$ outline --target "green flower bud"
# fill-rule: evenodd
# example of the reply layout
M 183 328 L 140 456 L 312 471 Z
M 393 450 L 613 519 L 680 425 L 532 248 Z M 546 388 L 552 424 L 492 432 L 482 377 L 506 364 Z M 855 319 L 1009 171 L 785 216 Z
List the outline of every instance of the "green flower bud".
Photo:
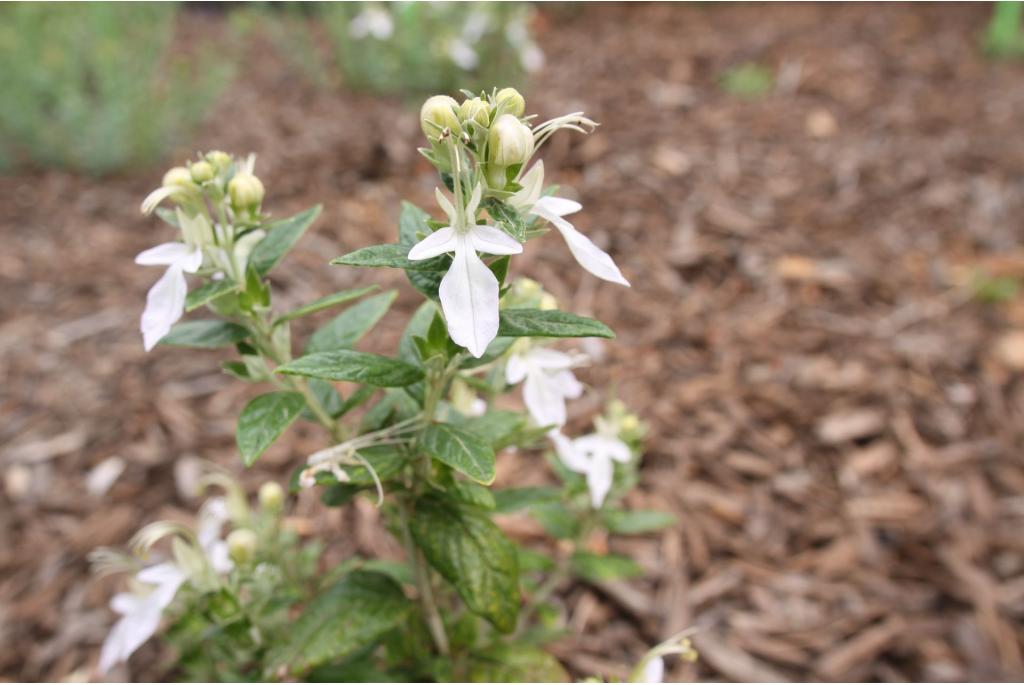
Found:
M 489 160 L 495 165 L 502 168 L 524 163 L 533 151 L 534 143 L 532 131 L 515 116 L 511 114 L 503 114 L 495 121 L 490 130 L 489 137 Z
M 488 127 L 490 116 L 490 108 L 487 102 L 478 97 L 465 100 L 459 108 L 459 118 L 464 123 L 472 121 L 483 127 Z
M 162 185 L 166 187 L 191 187 L 194 185 L 190 171 L 186 168 L 181 166 L 172 168 L 163 176 Z
M 258 494 L 258 498 L 261 508 L 272 514 L 278 514 L 282 511 L 285 495 L 283 488 L 276 482 L 270 481 L 261 485 Z
M 510 87 L 499 90 L 495 97 L 495 103 L 500 108 L 503 113 L 510 113 L 517 117 L 521 117 L 525 111 L 525 98 L 515 89 Z
M 245 565 L 253 559 L 258 543 L 256 533 L 249 529 L 241 528 L 233 531 L 227 536 L 227 543 L 230 557 L 237 565 Z
M 202 183 L 213 179 L 216 175 L 216 171 L 213 165 L 206 161 L 200 161 L 190 165 L 189 168 L 191 179 L 197 183 Z
M 262 201 L 265 193 L 263 184 L 255 175 L 243 172 L 234 176 L 228 186 L 228 191 L 232 204 L 236 211 L 248 210 L 252 211 L 257 210 Z
M 228 170 L 232 164 L 232 157 L 228 154 L 219 150 L 217 151 L 211 151 L 205 155 L 207 161 L 213 165 L 218 172 L 224 172 Z
M 436 139 L 440 129 L 448 128 L 457 134 L 461 134 L 461 128 L 456 111 L 460 105 L 451 97 L 442 95 L 437 95 L 429 98 L 425 101 L 421 109 L 420 116 L 421 127 L 425 135 L 429 138 Z

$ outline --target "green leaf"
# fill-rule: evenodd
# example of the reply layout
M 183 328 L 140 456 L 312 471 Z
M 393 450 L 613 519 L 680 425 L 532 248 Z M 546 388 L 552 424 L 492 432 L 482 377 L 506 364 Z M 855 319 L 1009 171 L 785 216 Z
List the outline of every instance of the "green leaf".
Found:
M 360 423 L 360 432 L 362 433 L 374 431 L 415 416 L 420 413 L 420 407 L 413 398 L 408 395 L 404 390 L 386 389 L 384 393 L 384 397 L 365 413 Z
M 495 509 L 495 500 L 493 495 L 489 489 L 475 482 L 463 480 L 457 480 L 452 485 L 450 492 L 460 501 L 466 504 L 484 509 L 491 510 Z
M 643 574 L 643 569 L 631 558 L 615 554 L 601 555 L 585 552 L 575 552 L 571 558 L 571 567 L 574 574 L 582 579 L 592 582 L 608 581 L 637 576 Z
M 554 656 L 533 645 L 512 643 L 495 645 L 486 650 L 473 653 L 469 658 L 467 680 L 474 683 L 532 683 L 569 682 L 569 676 Z
M 267 657 L 268 666 L 265 676 L 275 679 L 283 672 L 296 676 L 329 662 L 341 660 L 377 642 L 383 634 L 403 623 L 411 612 L 412 604 L 404 595 L 400 586 L 390 578 L 382 574 L 356 570 L 308 602 L 304 611 L 282 634 L 283 640 L 273 645 Z
M 521 243 L 526 241 L 526 233 L 527 223 L 519 212 L 504 202 L 495 198 L 490 198 L 483 204 L 488 212 L 498 223 L 500 228 L 506 233 Z
M 320 379 L 313 378 L 308 381 L 309 389 L 320 405 L 325 410 L 329 416 L 336 418 L 341 415 L 342 400 L 339 393 L 331 382 Z M 303 418 L 313 421 L 318 421 L 315 413 L 307 407 L 303 413 Z
M 500 513 L 508 513 L 521 510 L 539 504 L 548 504 L 560 502 L 560 494 L 557 489 L 546 487 L 524 487 L 499 490 L 493 493 L 496 505 L 496 511 Z
M 418 261 L 412 261 L 407 258 L 409 246 L 398 244 L 383 244 L 361 248 L 331 260 L 330 264 L 335 265 L 362 267 L 388 267 L 401 268 L 410 271 L 430 271 L 438 269 L 434 259 Z
M 634 510 L 630 511 L 618 510 L 604 512 L 602 516 L 605 525 L 611 533 L 627 535 L 642 534 L 652 532 L 675 525 L 677 518 L 672 513 L 654 510 Z
M 166 336 L 160 340 L 160 344 L 174 346 L 211 349 L 239 342 L 249 336 L 249 331 L 241 325 L 217 320 L 198 320 L 176 324 Z
M 257 397 L 250 401 L 243 410 L 237 423 L 236 440 L 244 462 L 246 466 L 251 466 L 255 461 L 287 428 L 300 414 L 305 406 L 305 400 L 302 394 L 295 392 L 282 392 L 268 393 Z
M 470 610 L 488 620 L 501 632 L 510 632 L 515 628 L 520 602 L 516 548 L 484 513 L 455 505 L 439 495 L 428 495 L 417 500 L 411 526 L 413 537 L 431 565 L 447 580 L 451 583 Z
M 338 409 L 336 414 L 332 414 L 332 416 L 339 417 L 360 406 L 370 399 L 376 390 L 373 386 L 361 386 L 354 391 L 348 398 L 343 401 Z
M 431 232 L 427 224 L 430 218 L 429 214 L 415 205 L 407 201 L 402 201 L 399 222 L 399 243 L 410 247 L 420 240 L 419 233 L 426 235 Z
M 273 323 L 274 327 L 284 322 L 296 319 L 358 298 L 376 289 L 376 284 L 366 287 L 340 291 L 315 300 L 315 301 L 279 316 Z
M 524 309 L 505 309 L 500 312 L 499 336 L 522 337 L 556 337 L 561 338 L 588 337 L 614 338 L 614 332 L 600 321 L 566 312 L 554 310 Z
M 415 289 L 431 300 L 437 301 L 440 284 L 452 264 L 452 257 L 448 255 L 442 255 L 416 263 L 424 265 L 419 269 L 405 269 L 406 276 Z
M 420 364 L 420 358 L 414 341 L 415 337 L 425 338 L 432 321 L 438 310 L 436 303 L 428 301 L 421 304 L 408 322 L 399 342 L 398 351 L 399 358 L 412 364 Z
M 267 235 L 253 250 L 250 256 L 249 264 L 255 269 L 259 276 L 265 276 L 294 245 L 319 215 L 322 209 L 321 205 L 317 205 L 289 218 L 273 222 L 263 227 L 267 231 Z
M 221 367 L 224 372 L 240 380 L 247 382 L 254 382 L 250 374 L 248 368 L 244 362 L 235 360 L 221 362 Z
M 461 428 L 475 434 L 491 445 L 493 449 L 497 451 L 512 444 L 509 439 L 526 425 L 526 419 L 524 415 L 506 410 L 492 410 L 482 415 L 464 419 L 458 423 Z
M 277 368 L 276 372 L 291 375 L 296 375 L 336 381 L 347 381 L 372 385 L 378 387 L 399 387 L 413 383 L 423 378 L 423 370 L 400 360 L 373 354 L 344 349 L 306 355 Z
M 233 292 L 237 289 L 237 285 L 229 279 L 225 278 L 220 280 L 207 282 L 202 286 L 188 293 L 185 305 L 185 311 L 190 312 L 207 303 L 229 293 Z
M 372 328 L 387 311 L 397 295 L 397 291 L 392 290 L 367 299 L 343 311 L 314 333 L 307 342 L 305 349 L 306 354 L 336 350 L 351 347 L 368 331 Z
M 424 432 L 422 439 L 422 446 L 429 455 L 473 479 L 486 485 L 494 481 L 495 474 L 495 456 L 493 448 L 483 439 L 476 435 L 457 428 L 449 424 L 441 423 L 428 426 Z

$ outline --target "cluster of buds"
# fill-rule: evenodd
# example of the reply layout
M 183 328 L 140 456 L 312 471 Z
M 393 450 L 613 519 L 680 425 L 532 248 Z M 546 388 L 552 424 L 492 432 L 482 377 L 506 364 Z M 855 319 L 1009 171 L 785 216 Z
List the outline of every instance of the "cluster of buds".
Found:
M 180 230 L 181 241 L 161 244 L 138 255 L 135 261 L 140 264 L 166 266 L 167 272 L 150 290 L 141 323 L 145 348 L 152 349 L 182 315 L 187 292 L 186 273 L 208 275 L 216 279 L 228 278 L 235 283 L 244 284 L 250 253 L 266 234 L 256 226 L 262 221 L 261 207 L 265 191 L 262 182 L 252 173 L 256 158 L 238 159 L 218 150 L 201 156 L 187 165 L 172 168 L 164 176 L 161 186 L 147 196 L 141 207 L 142 213 L 151 214 L 166 200 L 174 205 L 174 211 L 161 211 L 160 217 Z
M 513 191 L 521 171 L 533 156 L 536 150 L 555 129 L 564 128 L 587 132 L 595 127 L 596 123 L 578 113 L 546 122 L 532 129 L 530 123 L 531 117 L 525 116 L 526 104 L 524 97 L 514 88 L 504 88 L 488 94 L 475 95 L 466 91 L 466 99 L 461 103 L 448 95 L 437 95 L 430 98 L 423 104 L 420 114 L 421 127 L 432 147 L 420 151 L 443 172 L 452 172 L 451 151 L 444 146 L 450 136 L 474 157 L 490 192 L 496 196 Z

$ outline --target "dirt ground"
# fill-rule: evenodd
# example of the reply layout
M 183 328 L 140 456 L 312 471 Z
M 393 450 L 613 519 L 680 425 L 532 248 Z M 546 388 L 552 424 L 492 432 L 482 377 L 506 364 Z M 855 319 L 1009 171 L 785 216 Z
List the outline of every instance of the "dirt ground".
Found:
M 599 349 L 605 360 L 580 374 L 595 390 L 571 408 L 581 428 L 611 387 L 652 424 L 642 483 L 631 504 L 675 511 L 678 529 L 611 547 L 634 555 L 649 572 L 640 582 L 570 588 L 564 595 L 575 636 L 553 650 L 576 673 L 620 678 L 646 647 L 687 626 L 698 626 L 699 665 L 672 664 L 671 678 L 689 680 L 1010 680 L 1024 677 L 1024 378 L 1024 300 L 984 303 L 966 286 L 973 271 L 1024 279 L 1024 136 L 1024 66 L 988 62 L 976 49 L 988 5 L 718 5 L 702 4 L 544 8 L 537 29 L 549 62 L 528 91 L 529 108 L 547 116 L 582 108 L 603 124 L 589 139 L 563 134 L 544 153 L 549 174 L 586 206 L 576 225 L 610 251 L 634 286 L 628 293 L 583 274 L 557 239 L 515 261 L 516 271 L 539 279 L 570 310 L 607 320 L 619 336 Z M 234 419 L 251 391 L 217 370 L 222 354 L 166 349 L 144 354 L 136 323 L 157 271 L 133 265 L 134 254 L 170 235 L 137 213 L 140 200 L 160 180 L 161 169 L 100 181 L 54 172 L 0 178 L 0 417 L 4 488 L 0 498 L 0 678 L 29 680 L 89 677 L 112 617 L 105 606 L 116 583 L 90 580 L 84 556 L 97 545 L 123 545 L 143 523 L 195 510 L 178 485 L 197 456 L 231 467 L 253 489 L 265 478 L 283 479 L 297 461 L 322 444 L 315 430 L 293 432 L 244 475 L 234 448 Z M 315 89 L 295 76 L 268 45 L 256 44 L 238 81 L 194 140 L 183 142 L 175 160 L 207 147 L 259 154 L 257 170 L 269 189 L 265 207 L 280 217 L 322 201 L 326 213 L 280 269 L 277 300 L 288 306 L 343 287 L 372 282 L 401 285 L 403 295 L 367 348 L 390 349 L 417 298 L 398 276 L 328 267 L 328 257 L 393 238 L 400 198 L 429 206 L 434 179 L 414 151 L 420 137 L 415 114 L 394 101 Z M 327 513 L 305 498 L 296 507 L 340 554 L 357 549 L 384 552 L 371 506 Z M 723 70 L 751 59 L 772 67 L 778 76 L 774 93 L 751 100 L 719 88 Z M 166 661 L 148 645 L 114 678 L 161 678 Z M 108 494 L 93 495 L 87 475 L 113 456 L 127 465 Z M 218 32 L 221 19 L 205 15 L 186 20 L 184 30 Z M 505 484 L 531 469 L 519 457 L 500 464 Z

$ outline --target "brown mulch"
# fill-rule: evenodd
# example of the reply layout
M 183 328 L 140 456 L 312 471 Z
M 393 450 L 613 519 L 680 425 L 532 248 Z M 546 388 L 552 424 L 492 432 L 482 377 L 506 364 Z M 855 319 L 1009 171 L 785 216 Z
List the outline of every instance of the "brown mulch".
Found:
M 545 8 L 538 29 L 549 60 L 527 99 L 544 116 L 582 108 L 603 124 L 589 139 L 561 135 L 545 153 L 550 175 L 585 203 L 576 225 L 610 250 L 634 286 L 628 293 L 581 274 L 555 236 L 514 263 L 554 292 L 568 310 L 596 315 L 616 328 L 618 339 L 599 348 L 605 361 L 582 374 L 595 391 L 573 407 L 579 428 L 611 387 L 652 424 L 641 488 L 630 503 L 676 511 L 680 527 L 649 539 L 610 541 L 612 548 L 634 555 L 649 571 L 644 581 L 570 588 L 565 595 L 569 624 L 581 634 L 554 648 L 575 673 L 618 677 L 647 647 L 683 628 L 696 625 L 700 664 L 671 666 L 674 679 L 779 680 L 1010 680 L 1024 677 L 1024 456 L 1024 335 L 1024 300 L 983 304 L 964 286 L 973 268 L 1024 279 L 1020 232 L 1024 213 L 1024 67 L 985 61 L 976 48 L 989 6 L 687 4 Z M 88 676 L 112 617 L 105 606 L 115 584 L 89 580 L 84 555 L 96 545 L 121 545 L 143 523 L 195 509 L 180 486 L 197 456 L 242 471 L 233 447 L 234 418 L 250 390 L 218 372 L 220 354 L 162 350 L 144 355 L 136 326 L 146 290 L 159 272 L 132 264 L 134 254 L 169 235 L 138 215 L 138 202 L 161 177 L 157 170 L 101 182 L 54 171 L 0 178 L 0 374 L 0 470 L 0 677 L 31 680 Z M 414 152 L 419 133 L 415 113 L 384 99 L 314 90 L 263 44 L 206 127 L 178 153 L 213 147 L 259 154 L 258 171 L 270 190 L 266 207 L 281 216 L 321 201 L 326 213 L 276 277 L 278 302 L 287 307 L 341 287 L 372 282 L 400 285 L 404 295 L 367 346 L 392 345 L 415 298 L 396 276 L 327 267 L 325 258 L 392 237 L 401 197 L 428 205 L 434 180 Z M 382 549 L 371 506 L 327 514 L 306 497 L 297 508 L 340 551 Z M 323 439 L 311 429 L 292 432 L 243 477 L 249 486 L 283 475 Z M 754 100 L 729 95 L 717 85 L 723 69 L 754 59 L 779 74 L 774 93 Z M 109 494 L 89 494 L 87 474 L 113 456 L 127 464 Z M 159 678 L 158 649 L 148 645 L 118 677 Z M 515 482 L 528 467 L 522 458 L 502 463 L 502 480 Z

